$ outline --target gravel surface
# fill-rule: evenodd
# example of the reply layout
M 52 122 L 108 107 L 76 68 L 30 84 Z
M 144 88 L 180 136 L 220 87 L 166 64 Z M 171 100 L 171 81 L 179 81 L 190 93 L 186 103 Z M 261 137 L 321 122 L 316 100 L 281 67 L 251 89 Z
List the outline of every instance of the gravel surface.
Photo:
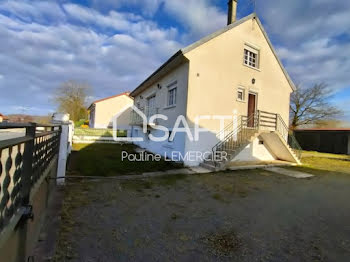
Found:
M 62 213 L 62 223 L 55 261 L 287 261 L 349 261 L 350 253 L 350 175 L 326 172 L 321 172 L 313 178 L 300 180 L 261 170 L 252 170 L 200 175 L 179 176 L 164 178 L 155 178 L 139 181 L 114 181 L 109 180 L 83 181 L 67 184 Z

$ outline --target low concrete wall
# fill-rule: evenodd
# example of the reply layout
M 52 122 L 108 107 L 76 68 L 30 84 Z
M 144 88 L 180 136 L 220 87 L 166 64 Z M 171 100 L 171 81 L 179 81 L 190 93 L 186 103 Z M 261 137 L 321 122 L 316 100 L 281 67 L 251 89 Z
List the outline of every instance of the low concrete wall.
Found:
M 43 224 L 46 213 L 47 207 L 48 206 L 53 192 L 56 188 L 56 180 L 48 179 L 48 177 L 56 177 L 57 171 L 57 163 L 58 159 L 56 155 L 45 172 L 31 190 L 30 197 L 30 203 L 33 207 L 34 219 L 25 221 L 18 221 L 19 217 L 17 216 L 13 218 L 0 235 L 0 262 L 22 262 L 27 261 L 28 257 L 31 256 L 32 252 L 38 241 L 41 228 Z
M 260 134 L 260 136 L 264 142 L 271 152 L 275 155 L 277 159 L 294 163 L 300 164 L 300 162 L 294 155 L 292 151 L 282 137 L 276 132 L 264 132 Z
M 258 137 L 254 139 L 254 141 L 244 148 L 232 161 L 272 161 L 276 160 L 276 156 L 271 151 L 265 144 L 259 144 L 260 140 Z

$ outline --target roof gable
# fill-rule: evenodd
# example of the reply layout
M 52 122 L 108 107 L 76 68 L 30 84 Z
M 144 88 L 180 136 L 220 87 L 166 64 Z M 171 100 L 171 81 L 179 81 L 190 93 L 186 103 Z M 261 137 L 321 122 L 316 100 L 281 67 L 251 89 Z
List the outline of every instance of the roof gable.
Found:
M 188 46 L 182 49 L 177 52 L 168 60 L 153 73 L 133 91 L 131 92 L 130 96 L 135 96 L 151 83 L 157 80 L 161 72 L 171 65 L 172 62 L 180 57 L 184 57 L 184 54 L 188 53 L 193 50 L 213 39 L 234 28 L 242 24 L 243 23 L 252 19 L 256 19 L 257 23 L 259 26 L 266 40 L 276 59 L 288 82 L 292 90 L 295 91 L 296 89 L 295 85 L 291 79 L 289 75 L 278 56 L 276 51 L 273 46 L 262 24 L 256 13 L 253 13 L 249 15 L 211 34 Z
M 124 95 L 130 97 L 130 92 L 126 92 L 116 95 L 108 97 L 98 100 L 95 101 L 91 103 L 91 105 L 87 108 L 90 109 L 94 104 L 105 101 L 106 100 L 112 99 L 117 97 L 124 96 Z
M 276 51 L 273 46 L 261 22 L 256 13 L 252 13 L 254 14 L 249 15 L 222 29 L 217 31 L 212 34 L 207 36 L 192 44 L 182 49 L 181 48 L 182 54 L 184 54 L 188 53 L 202 45 L 217 37 L 249 20 L 254 19 L 256 20 L 273 54 L 279 65 L 285 76 L 293 91 L 297 90 L 296 89 L 295 85 L 291 79 L 289 75 L 278 56 Z

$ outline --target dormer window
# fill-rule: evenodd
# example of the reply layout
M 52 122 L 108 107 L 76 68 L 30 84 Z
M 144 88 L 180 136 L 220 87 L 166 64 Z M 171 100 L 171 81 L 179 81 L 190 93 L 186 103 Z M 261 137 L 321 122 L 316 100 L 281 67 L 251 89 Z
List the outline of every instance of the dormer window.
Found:
M 248 46 L 245 46 L 244 51 L 244 64 L 250 67 L 258 69 L 259 67 L 259 51 L 255 49 Z

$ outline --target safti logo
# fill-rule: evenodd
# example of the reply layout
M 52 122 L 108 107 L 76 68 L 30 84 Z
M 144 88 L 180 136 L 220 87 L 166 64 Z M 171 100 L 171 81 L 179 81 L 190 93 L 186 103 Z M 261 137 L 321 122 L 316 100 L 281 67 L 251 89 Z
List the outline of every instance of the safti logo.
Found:
M 148 135 L 149 140 L 156 142 L 173 141 L 176 134 L 179 133 L 186 133 L 187 137 L 191 142 L 195 141 L 199 141 L 199 134 L 201 133 L 208 132 L 208 130 L 200 127 L 200 120 L 207 120 L 216 121 L 219 125 L 218 130 L 223 130 L 225 127 L 225 121 L 230 120 L 232 121 L 233 127 L 237 125 L 237 110 L 233 111 L 233 115 L 205 115 L 197 116 L 194 121 L 194 126 L 191 132 L 191 129 L 184 115 L 179 115 L 176 120 L 173 128 L 170 135 L 169 128 L 155 123 L 160 119 L 165 121 L 169 120 L 167 116 L 162 114 L 157 114 L 147 117 L 140 109 L 133 105 L 132 107 L 127 106 L 119 113 L 113 117 L 113 137 L 115 141 L 126 142 L 143 142 L 145 138 L 141 137 L 118 137 L 116 132 L 118 129 L 118 118 L 130 109 L 139 116 L 140 124 L 142 121 L 142 129 L 143 133 Z M 152 126 L 152 129 L 161 131 L 165 134 L 161 137 L 156 137 L 151 134 L 147 134 L 148 126 Z M 218 138 L 223 140 L 223 137 Z

